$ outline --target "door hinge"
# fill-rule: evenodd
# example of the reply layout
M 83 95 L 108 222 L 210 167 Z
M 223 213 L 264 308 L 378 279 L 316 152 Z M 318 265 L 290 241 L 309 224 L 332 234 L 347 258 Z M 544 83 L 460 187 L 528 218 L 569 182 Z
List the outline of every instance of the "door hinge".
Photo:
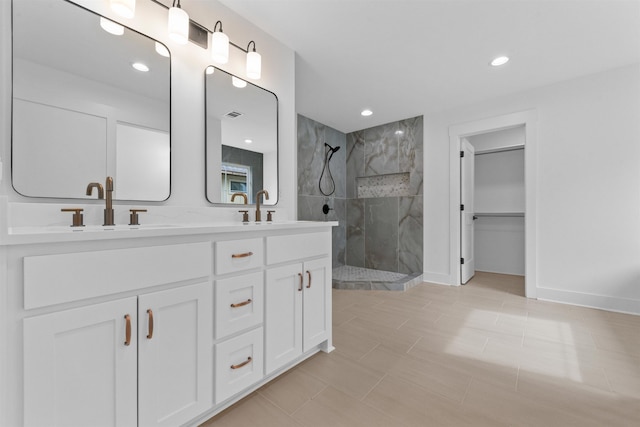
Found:
M 464 156 L 464 151 L 460 151 L 460 157 L 463 158 Z
M 465 262 L 464 258 L 460 258 L 460 262 L 461 264 L 465 264 Z
M 464 211 L 464 204 L 461 204 L 460 206 L 460 210 L 463 211 Z

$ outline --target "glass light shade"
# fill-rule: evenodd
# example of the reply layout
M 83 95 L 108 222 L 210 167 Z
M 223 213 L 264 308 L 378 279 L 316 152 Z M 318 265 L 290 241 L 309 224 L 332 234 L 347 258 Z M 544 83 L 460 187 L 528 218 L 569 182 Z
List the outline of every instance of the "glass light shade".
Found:
M 237 77 L 233 76 L 232 77 L 232 85 L 238 88 L 242 88 L 246 87 L 247 83 L 247 82 Z
M 223 64 L 227 64 L 229 57 L 229 39 L 227 35 L 222 32 L 213 32 L 211 38 L 211 42 L 212 48 L 211 55 L 213 60 L 218 63 Z
M 261 55 L 254 51 L 247 52 L 246 73 L 248 78 L 255 79 L 261 79 Z
M 135 13 L 135 6 L 136 0 L 110 0 L 110 5 L 112 10 L 119 15 L 128 19 L 134 18 Z
M 177 7 L 171 7 L 169 10 L 168 26 L 169 36 L 172 40 L 180 44 L 187 44 L 189 32 L 189 17 L 186 11 Z
M 160 55 L 164 57 L 170 57 L 170 54 L 167 48 L 162 44 L 158 42 L 155 42 L 155 51 Z
M 111 34 L 116 35 L 123 35 L 124 33 L 124 28 L 123 26 L 118 24 L 103 17 L 100 17 L 100 25 L 102 29 Z

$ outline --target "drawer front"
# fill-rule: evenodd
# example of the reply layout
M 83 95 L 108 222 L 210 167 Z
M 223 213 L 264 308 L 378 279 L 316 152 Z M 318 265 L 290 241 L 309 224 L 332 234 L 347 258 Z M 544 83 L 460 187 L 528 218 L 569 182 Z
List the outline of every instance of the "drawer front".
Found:
M 215 281 L 215 328 L 216 340 L 231 334 L 253 326 L 256 326 L 263 322 L 264 298 L 263 273 L 259 272 Z
M 96 251 L 24 257 L 24 309 L 29 309 L 101 296 L 211 276 L 212 247 L 210 242 L 195 243 Z
M 272 236 L 266 238 L 267 263 L 268 265 L 311 257 L 326 255 L 330 256 L 332 248 L 331 239 L 331 229 L 325 232 L 305 233 L 292 235 Z
M 233 395 L 258 382 L 263 378 L 263 328 L 259 328 L 218 344 L 215 350 L 216 358 L 215 381 L 216 385 L 215 392 L 215 400 L 218 405 Z
M 216 242 L 215 268 L 218 275 L 242 271 L 263 266 L 264 259 L 263 238 L 255 238 L 253 239 L 245 239 Z

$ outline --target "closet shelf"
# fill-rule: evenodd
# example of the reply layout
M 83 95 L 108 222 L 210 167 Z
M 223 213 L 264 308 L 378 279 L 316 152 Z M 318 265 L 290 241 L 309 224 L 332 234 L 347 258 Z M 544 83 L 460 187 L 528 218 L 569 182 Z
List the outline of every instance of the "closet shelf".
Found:
M 523 217 L 525 216 L 524 212 L 477 212 L 473 214 L 477 217 Z

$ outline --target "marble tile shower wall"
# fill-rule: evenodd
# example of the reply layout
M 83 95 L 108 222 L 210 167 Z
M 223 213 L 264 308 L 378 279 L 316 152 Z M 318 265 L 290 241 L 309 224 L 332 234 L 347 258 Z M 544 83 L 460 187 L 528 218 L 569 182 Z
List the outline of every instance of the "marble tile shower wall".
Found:
M 333 230 L 333 267 L 348 265 L 409 274 L 422 272 L 423 246 L 423 212 L 422 205 L 423 183 L 423 120 L 421 116 L 346 134 L 305 117 L 298 115 L 298 218 L 302 220 L 337 220 L 341 224 Z M 383 197 L 358 197 L 358 178 L 394 174 L 409 173 L 408 189 L 402 195 Z M 323 196 L 317 186 L 324 163 L 325 143 L 342 148 L 332 157 L 330 166 L 336 185 L 335 193 L 329 197 Z M 326 203 L 332 208 L 328 215 L 323 214 L 321 206 Z
M 334 268 L 345 264 L 346 258 L 346 141 L 346 134 L 300 115 L 297 116 L 298 164 L 298 219 L 303 220 L 326 221 L 339 221 L 339 226 L 333 228 L 333 241 L 332 260 Z M 340 147 L 339 151 L 334 154 L 330 162 L 330 170 L 335 182 L 335 192 L 330 196 L 324 196 L 319 190 L 319 181 L 324 164 L 325 152 L 325 142 L 333 147 Z M 322 208 L 326 203 L 331 209 L 327 215 L 323 213 Z

